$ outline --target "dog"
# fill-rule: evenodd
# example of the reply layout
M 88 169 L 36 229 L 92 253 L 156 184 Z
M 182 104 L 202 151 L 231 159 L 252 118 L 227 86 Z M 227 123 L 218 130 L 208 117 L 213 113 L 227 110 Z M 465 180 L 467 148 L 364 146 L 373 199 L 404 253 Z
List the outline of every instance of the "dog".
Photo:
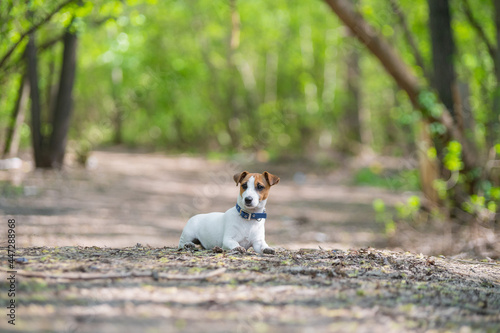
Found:
M 225 250 L 233 250 L 243 253 L 251 247 L 259 254 L 274 254 L 275 250 L 266 243 L 264 226 L 267 216 L 265 208 L 271 187 L 279 183 L 280 178 L 266 171 L 261 174 L 244 171 L 234 175 L 233 179 L 240 188 L 236 205 L 229 209 L 225 213 L 217 212 L 196 215 L 189 219 L 181 234 L 178 249 L 194 249 L 196 243 L 206 249 L 221 248 Z

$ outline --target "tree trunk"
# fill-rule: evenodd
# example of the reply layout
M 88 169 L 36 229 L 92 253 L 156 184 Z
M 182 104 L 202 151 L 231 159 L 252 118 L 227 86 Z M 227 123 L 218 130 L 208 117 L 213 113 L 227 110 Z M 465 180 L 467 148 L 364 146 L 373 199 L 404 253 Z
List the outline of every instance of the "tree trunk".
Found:
M 346 130 L 346 136 L 349 141 L 363 144 L 370 145 L 370 135 L 363 136 L 361 133 L 361 121 L 360 123 L 361 116 L 360 111 L 361 105 L 360 101 L 361 97 L 361 82 L 359 60 L 359 52 L 355 45 L 351 45 L 347 55 L 346 63 L 347 67 L 347 85 L 348 103 L 345 109 L 345 119 L 347 127 Z M 365 128 L 369 127 L 369 122 L 365 118 L 364 127 Z
M 432 49 L 433 65 L 433 74 L 431 82 L 433 86 L 437 91 L 441 101 L 450 113 L 455 122 L 457 121 L 457 116 L 454 104 L 454 99 L 453 88 L 455 84 L 455 73 L 453 60 L 455 51 L 455 47 L 452 34 L 450 13 L 448 0 L 428 0 L 429 12 L 429 19 Z
M 275 50 L 268 50 L 266 55 L 265 76 L 264 101 L 265 103 L 276 102 L 277 97 L 278 77 L 278 59 L 279 53 Z
M 112 84 L 112 94 L 115 108 L 115 112 L 113 118 L 113 125 L 114 129 L 113 142 L 115 144 L 123 144 L 123 122 L 124 114 L 120 94 L 121 85 L 123 80 L 123 70 L 119 67 L 114 67 L 111 74 Z
M 19 88 L 18 97 L 14 108 L 9 126 L 7 133 L 3 155 L 4 158 L 9 157 L 13 157 L 17 156 L 20 140 L 20 135 L 21 127 L 24 122 L 25 116 L 25 112 L 28 100 L 29 94 L 29 83 L 25 74 L 21 79 L 21 83 Z
M 68 30 L 65 34 L 64 39 L 64 45 L 63 60 L 57 98 L 53 114 L 52 125 L 52 131 L 49 148 L 49 154 L 51 166 L 59 168 L 62 167 L 66 146 L 68 133 L 72 111 L 72 92 L 75 78 L 76 66 L 77 35 Z
M 324 0 L 344 23 L 347 26 L 353 31 L 358 39 L 370 50 L 373 55 L 377 57 L 385 69 L 393 78 L 401 89 L 405 91 L 413 105 L 430 121 L 437 121 L 444 125 L 451 139 L 455 140 L 461 143 L 462 147 L 462 154 L 465 170 L 472 170 L 477 164 L 476 151 L 470 148 L 461 131 L 456 127 L 453 119 L 448 111 L 444 109 L 440 116 L 432 115 L 430 111 L 426 107 L 419 102 L 419 96 L 423 90 L 418 82 L 418 78 L 413 74 L 408 66 L 394 49 L 382 36 L 377 33 L 371 25 L 367 23 L 361 15 L 355 11 L 349 1 L 345 0 Z
M 31 34 L 26 48 L 27 64 L 27 74 L 30 86 L 31 112 L 31 125 L 32 143 L 35 163 L 35 167 L 40 168 L 48 167 L 49 166 L 45 157 L 44 144 L 41 132 L 41 108 L 38 83 L 37 52 L 35 41 L 35 35 Z
M 327 30 L 325 34 L 325 41 L 326 47 L 324 53 L 323 93 L 322 91 L 321 101 L 323 108 L 326 112 L 333 112 L 335 99 L 336 95 L 335 96 L 337 81 L 337 70 L 338 62 L 336 57 L 338 53 L 337 41 L 340 29 L 344 29 L 342 28 Z
M 231 17 L 231 29 L 229 39 L 229 45 L 227 59 L 227 65 L 230 75 L 227 82 L 227 104 L 230 110 L 229 117 L 227 124 L 228 133 L 230 136 L 233 148 L 239 147 L 240 143 L 239 130 L 240 106 L 238 102 L 237 90 L 238 82 L 238 71 L 235 62 L 235 58 L 234 56 L 239 46 L 240 40 L 240 17 L 237 6 L 237 0 L 229 0 Z
M 458 93 L 455 82 L 456 78 L 454 66 L 454 61 L 455 47 L 451 27 L 451 20 L 448 0 L 428 0 L 429 16 L 429 25 L 431 40 L 433 73 L 431 77 L 431 85 L 437 92 L 439 99 L 450 113 L 454 123 L 462 125 L 461 110 Z M 441 163 L 436 174 L 432 161 L 427 158 L 427 154 L 420 154 L 420 164 L 422 184 L 423 190 L 432 189 L 433 182 L 441 175 L 444 177 L 449 177 L 449 172 Z M 433 140 L 439 161 L 444 158 L 444 153 L 445 143 L 449 139 L 442 136 L 432 136 L 429 131 L 422 129 L 420 132 L 420 138 L 423 145 L 431 145 Z M 463 131 L 463 126 L 458 126 L 458 130 Z M 431 176 L 437 177 L 432 180 Z
M 496 86 L 494 91 L 493 104 L 493 108 L 488 122 L 488 126 L 487 137 L 488 147 L 493 147 L 498 139 L 499 139 L 500 129 L 500 62 L 500 0 L 494 0 L 495 14 L 496 36 L 496 48 L 494 54 L 495 73 L 496 81 Z
M 58 87 L 56 79 L 57 74 L 55 62 L 55 58 L 54 53 L 48 65 L 48 73 L 45 80 L 46 84 L 45 95 L 44 97 L 45 101 L 44 107 L 41 109 L 50 110 L 52 113 L 55 109 L 55 102 L 57 98 Z M 42 120 L 42 122 L 49 121 L 53 119 L 53 115 L 47 112 L 47 118 Z

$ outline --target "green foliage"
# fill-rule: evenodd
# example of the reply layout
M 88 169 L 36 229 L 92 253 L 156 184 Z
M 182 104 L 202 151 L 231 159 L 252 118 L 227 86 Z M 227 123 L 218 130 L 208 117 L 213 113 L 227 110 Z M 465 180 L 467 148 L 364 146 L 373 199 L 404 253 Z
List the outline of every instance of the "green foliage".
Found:
M 170 149 L 229 150 L 239 146 L 249 149 L 264 148 L 271 151 L 300 151 L 309 140 L 316 140 L 323 131 L 330 133 L 334 114 L 323 111 L 323 75 L 326 44 L 325 31 L 338 28 L 338 23 L 329 20 L 330 16 L 322 14 L 322 5 L 280 1 L 271 3 L 263 1 L 237 2 L 240 19 L 239 45 L 232 52 L 228 51 L 228 41 L 231 34 L 231 13 L 227 1 L 202 1 L 197 4 L 168 1 L 150 5 L 141 5 L 133 9 L 127 8 L 114 20 L 108 21 L 104 27 L 105 33 L 82 35 L 82 46 L 93 51 L 92 60 L 82 59 L 85 69 L 79 73 L 78 90 L 83 94 L 77 105 L 76 116 L 80 119 L 78 131 L 80 136 L 87 136 L 87 124 L 102 122 L 102 132 L 112 132 L 117 125 L 112 119 L 119 112 L 123 128 L 123 139 L 127 144 L 151 145 Z M 110 80 L 116 69 L 124 73 L 121 82 Z M 300 46 L 310 42 L 313 48 L 302 52 Z M 101 84 L 99 88 L 89 83 L 97 79 Z
M 423 90 L 418 97 L 418 100 L 420 104 L 431 116 L 435 118 L 439 118 L 442 114 L 443 110 L 443 108 L 438 102 L 436 94 L 429 91 Z
M 346 35 L 344 29 L 322 2 L 306 3 L 299 1 L 237 1 L 237 9 L 240 19 L 239 43 L 232 52 L 228 49 L 231 30 L 231 11 L 228 1 L 201 1 L 196 3 L 176 1 L 76 1 L 65 6 L 37 31 L 38 44 L 46 43 L 70 24 L 79 34 L 78 72 L 75 90 L 75 109 L 70 138 L 94 145 L 114 143 L 120 130 L 122 141 L 129 145 L 149 146 L 160 149 L 202 151 L 230 151 L 235 149 L 266 150 L 269 156 L 280 156 L 334 148 L 342 142 L 342 134 L 337 129 L 350 102 L 344 82 L 347 72 L 344 64 L 352 49 L 360 51 L 363 77 L 364 107 L 372 113 L 366 125 L 373 134 L 373 147 L 380 152 L 396 141 L 391 150 L 401 155 L 404 144 L 412 143 L 413 125 L 420 119 L 405 96 L 396 91 L 388 76 L 381 75 L 378 63 L 364 53 L 359 44 Z M 11 8 L 8 24 L 1 24 L 0 40 L 0 56 L 33 23 L 26 18 L 27 2 Z M 39 61 L 42 98 L 48 101 L 46 93 L 56 83 L 62 48 L 57 44 L 41 54 Z M 397 21 L 384 2 L 361 4 L 362 11 L 370 14 L 387 37 L 401 39 L 392 24 Z M 0 117 L 7 119 L 14 105 L 17 79 L 10 77 L 0 84 L 9 88 L 0 90 Z M 34 19 L 41 19 L 62 1 L 49 5 L 33 2 Z M 413 4 L 415 14 L 424 15 L 425 3 Z M 11 59 L 13 63 L 19 61 L 25 39 Z M 412 15 L 409 19 L 420 30 L 426 27 Z M 44 117 L 48 118 L 48 103 L 44 107 Z M 385 135 L 388 126 L 393 129 L 389 137 Z M 29 144 L 29 136 L 24 136 L 23 143 Z M 404 53 L 411 58 L 411 51 Z
M 456 141 L 452 141 L 448 143 L 443 161 L 445 167 L 452 172 L 457 172 L 463 169 L 464 166 L 461 158 L 462 148 L 460 143 Z
M 418 190 L 420 186 L 419 183 L 418 171 L 416 170 L 390 171 L 385 171 L 374 166 L 370 168 L 362 168 L 357 171 L 354 176 L 354 183 L 357 185 L 372 186 L 391 189 L 394 190 L 408 190 L 413 191 Z
M 404 145 L 413 143 L 413 125 L 420 120 L 405 95 L 397 92 L 388 76 L 381 75 L 379 64 L 346 35 L 344 29 L 322 2 L 280 1 L 237 1 L 237 13 L 240 19 L 239 42 L 230 52 L 231 10 L 228 1 L 200 1 L 196 3 L 177 1 L 102 1 L 75 1 L 67 4 L 36 32 L 39 45 L 48 41 L 69 25 L 79 33 L 78 73 L 75 89 L 75 111 L 70 137 L 82 142 L 74 145 L 82 146 L 114 143 L 120 130 L 122 141 L 129 145 L 151 146 L 159 149 L 205 151 L 230 151 L 234 149 L 266 150 L 269 156 L 279 156 L 334 148 L 342 142 L 342 133 L 337 130 L 350 102 L 344 80 L 347 74 L 345 64 L 353 48 L 361 54 L 363 107 L 372 113 L 366 124 L 373 135 L 373 147 L 379 152 L 391 145 L 390 152 L 403 155 Z M 34 22 L 39 22 L 64 0 L 48 4 L 40 1 L 8 3 L 3 1 L 1 5 L 7 19 L 0 24 L 0 58 Z M 400 45 L 405 58 L 412 63 L 413 56 L 397 28 L 397 19 L 386 2 L 362 2 L 359 8 L 385 36 Z M 49 101 L 45 93 L 56 83 L 61 56 L 60 43 L 41 54 L 39 61 L 42 99 Z M 0 117 L 5 120 L 13 109 L 19 75 L 0 78 L 0 102 Z M 408 22 L 417 35 L 426 36 L 425 2 L 402 1 L 401 6 L 408 14 Z M 19 61 L 26 39 L 11 57 L 12 64 Z M 417 38 L 420 47 L 428 49 L 426 38 Z M 44 107 L 45 118 L 49 118 L 48 101 Z M 29 136 L 23 135 L 23 144 L 29 144 Z M 34 14 L 30 20 L 27 16 L 28 8 Z M 16 69 L 20 74 L 22 66 Z
M 6 181 L 0 181 L 0 193 L 2 197 L 7 197 L 5 198 L 12 197 L 18 197 L 22 195 L 24 190 L 24 186 L 20 186 L 12 185 L 10 182 Z
M 385 202 L 383 200 L 379 199 L 374 200 L 372 204 L 375 212 L 375 218 L 378 223 L 382 223 L 384 226 L 386 235 L 393 236 L 396 232 L 398 223 L 405 221 L 412 223 L 414 223 L 419 220 L 419 215 L 421 207 L 421 202 L 420 197 L 416 195 L 412 195 L 407 199 L 405 203 L 397 203 L 394 210 L 387 209 Z
M 438 195 L 441 200 L 445 200 L 448 196 L 448 190 L 447 183 L 445 180 L 441 179 L 435 179 L 432 184 L 433 188 L 437 191 Z
M 496 214 L 498 207 L 498 203 L 494 201 L 486 201 L 486 197 L 484 196 L 474 194 L 470 196 L 469 200 L 462 204 L 462 209 L 466 212 L 472 215 L 477 216 L 480 218 L 492 218 Z
M 375 211 L 375 216 L 376 222 L 384 225 L 385 233 L 386 235 L 391 236 L 396 232 L 396 224 L 393 218 L 393 214 L 389 211 L 386 208 L 385 202 L 381 199 L 375 199 L 372 204 Z
M 399 203 L 395 206 L 398 214 L 398 218 L 401 219 L 415 219 L 420 210 L 421 206 L 420 198 L 418 196 L 414 195 L 412 196 L 411 196 L 407 199 L 406 203 Z

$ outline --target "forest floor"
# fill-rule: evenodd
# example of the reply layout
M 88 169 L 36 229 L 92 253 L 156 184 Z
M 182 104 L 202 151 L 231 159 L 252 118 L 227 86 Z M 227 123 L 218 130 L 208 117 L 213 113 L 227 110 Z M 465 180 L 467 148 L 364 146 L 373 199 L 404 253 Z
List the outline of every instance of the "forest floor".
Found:
M 415 194 L 351 185 L 349 168 L 325 167 L 293 161 L 278 165 L 254 163 L 254 157 L 227 162 L 210 161 L 196 157 L 102 151 L 94 153 L 91 170 L 72 166 L 61 172 L 46 171 L 14 172 L 0 174 L 7 182 L 2 182 L 0 208 L 5 220 L 0 226 L 0 301 L 1 307 L 0 332 L 10 332 L 282 332 L 378 332 L 425 331 L 500 332 L 500 262 L 497 257 L 473 258 L 467 253 L 453 256 L 449 236 L 420 233 L 421 242 L 396 242 L 386 235 L 384 226 L 375 221 L 372 205 L 374 199 L 381 198 L 389 208 Z M 196 213 L 226 210 L 234 204 L 237 192 L 231 175 L 242 170 L 264 171 L 263 167 L 281 177 L 281 183 L 271 189 L 265 232 L 268 243 L 277 249 L 276 255 L 259 255 L 251 251 L 245 254 L 207 251 L 177 251 L 176 244 L 187 218 Z M 16 280 L 15 296 L 8 296 L 7 219 L 15 219 L 17 248 L 14 265 Z M 8 324 L 6 303 L 16 300 L 16 326 Z M 401 237 L 408 241 L 416 237 Z

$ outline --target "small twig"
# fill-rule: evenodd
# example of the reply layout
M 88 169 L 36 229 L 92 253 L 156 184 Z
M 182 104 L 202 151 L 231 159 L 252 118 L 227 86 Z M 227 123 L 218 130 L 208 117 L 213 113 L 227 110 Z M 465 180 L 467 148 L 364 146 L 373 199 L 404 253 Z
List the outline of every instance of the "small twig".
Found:
M 106 274 L 90 273 L 83 273 L 53 274 L 47 274 L 40 272 L 36 272 L 21 270 L 17 270 L 15 274 L 20 276 L 37 278 L 52 279 L 82 280 L 114 279 L 125 278 L 148 277 L 171 280 L 204 280 L 222 274 L 227 270 L 224 268 L 220 268 L 209 272 L 198 275 L 187 275 L 164 273 L 156 273 L 155 271 L 147 272 L 139 272 L 117 273 Z M 13 271 L 0 266 L 0 271 L 4 272 Z
M 479 308 L 471 305 L 465 304 L 463 304 L 462 307 L 467 310 L 472 312 L 490 315 L 498 315 L 498 311 L 496 310 L 492 310 L 483 308 Z
M 226 268 L 220 268 L 213 271 L 204 274 L 196 275 L 182 275 L 176 274 L 162 273 L 158 273 L 158 278 L 160 278 L 172 280 L 202 280 L 206 279 L 223 274 L 226 270 Z
M 466 260 L 460 259 L 450 259 L 452 260 L 464 263 L 470 264 L 483 265 L 487 265 L 500 266 L 500 264 L 496 263 L 487 262 L 473 261 Z
M 36 256 L 20 256 L 27 259 L 29 259 L 27 260 L 38 259 L 44 257 L 44 255 L 40 255 Z M 0 261 L 5 260 L 7 260 L 11 258 L 12 257 L 6 256 L 0 256 Z

